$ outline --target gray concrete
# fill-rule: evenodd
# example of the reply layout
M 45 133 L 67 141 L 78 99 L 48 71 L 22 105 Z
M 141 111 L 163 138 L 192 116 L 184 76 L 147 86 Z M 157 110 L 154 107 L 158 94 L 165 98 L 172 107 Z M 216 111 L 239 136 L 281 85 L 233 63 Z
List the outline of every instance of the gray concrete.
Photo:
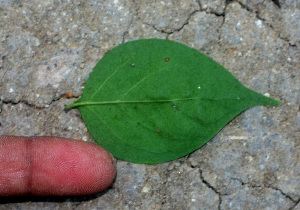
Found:
M 188 45 L 206 54 L 224 66 L 247 87 L 282 101 L 282 107 L 254 107 L 239 115 L 205 146 L 186 157 L 171 162 L 155 165 L 134 164 L 117 160 L 117 177 L 110 189 L 96 195 L 73 198 L 22 198 L 8 199 L 0 198 L 0 209 L 197 209 L 299 209 L 300 191 L 300 159 L 299 155 L 300 117 L 299 107 L 300 101 L 300 55 L 299 51 L 300 29 L 300 2 L 296 0 L 280 1 L 281 9 L 272 0 L 243 0 L 227 1 L 223 0 L 211 1 L 204 0 L 140 1 L 119 0 L 107 1 L 58 1 L 0 0 L 0 135 L 52 135 L 77 139 L 93 142 L 77 110 L 64 111 L 64 105 L 69 104 L 81 95 L 84 84 L 97 61 L 109 50 L 126 41 L 144 38 L 158 38 L 174 40 Z M 64 97 L 67 92 L 72 92 L 73 98 Z

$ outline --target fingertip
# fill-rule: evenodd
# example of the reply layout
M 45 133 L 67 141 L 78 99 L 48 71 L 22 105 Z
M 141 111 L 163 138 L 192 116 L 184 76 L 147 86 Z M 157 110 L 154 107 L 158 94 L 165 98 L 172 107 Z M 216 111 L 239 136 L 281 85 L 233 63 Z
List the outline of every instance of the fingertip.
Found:
M 34 154 L 32 155 L 34 176 L 32 178 L 35 180 L 32 191 L 37 195 L 46 195 L 73 196 L 93 194 L 101 191 L 105 189 L 113 182 L 116 171 L 115 165 L 109 152 L 108 152 L 97 144 L 64 138 L 50 137 L 38 137 L 32 139 L 34 143 L 32 143 L 32 150 Z M 41 138 L 44 143 L 39 143 Z M 49 148 L 46 150 L 43 148 Z
M 98 145 L 81 141 L 56 137 L 32 137 L 0 136 L 0 151 L 5 151 L 4 155 L 0 155 L 2 163 L 2 171 L 0 171 L 0 196 L 32 195 L 37 196 L 75 196 L 92 194 L 100 192 L 110 186 L 116 175 L 116 166 L 110 153 Z M 11 183 L 4 180 L 13 180 L 12 186 L 8 186 Z M 7 186 L 4 190 L 1 186 Z
M 96 149 L 100 152 L 98 152 L 94 154 L 99 154 L 95 156 L 94 162 L 97 162 L 98 171 L 95 175 L 95 179 L 96 181 L 94 182 L 95 192 L 99 192 L 107 188 L 111 185 L 115 178 L 116 174 L 116 166 L 112 156 L 110 153 L 101 147 L 97 145 L 92 145 L 98 148 Z

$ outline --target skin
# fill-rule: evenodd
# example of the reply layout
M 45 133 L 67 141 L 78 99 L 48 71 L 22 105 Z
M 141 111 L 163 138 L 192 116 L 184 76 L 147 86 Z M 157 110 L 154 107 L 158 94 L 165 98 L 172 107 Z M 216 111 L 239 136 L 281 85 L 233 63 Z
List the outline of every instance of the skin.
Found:
M 36 196 L 75 196 L 92 194 L 103 190 L 111 184 L 116 174 L 116 170 L 115 165 L 111 156 L 108 152 L 98 145 L 70 139 L 54 137 L 27 137 L 5 136 L 0 136 L 0 196 L 23 196 L 27 195 Z

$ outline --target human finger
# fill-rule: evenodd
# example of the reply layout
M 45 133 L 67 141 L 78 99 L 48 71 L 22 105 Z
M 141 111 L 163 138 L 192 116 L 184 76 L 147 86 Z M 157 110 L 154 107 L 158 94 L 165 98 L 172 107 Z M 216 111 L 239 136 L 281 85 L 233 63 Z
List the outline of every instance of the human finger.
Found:
M 20 196 L 24 195 L 43 196 L 72 196 L 93 194 L 103 190 L 111 184 L 115 177 L 116 171 L 115 165 L 111 156 L 108 152 L 101 147 L 95 144 L 70 139 L 55 137 L 28 137 L 6 136 L 0 136 L 0 196 Z

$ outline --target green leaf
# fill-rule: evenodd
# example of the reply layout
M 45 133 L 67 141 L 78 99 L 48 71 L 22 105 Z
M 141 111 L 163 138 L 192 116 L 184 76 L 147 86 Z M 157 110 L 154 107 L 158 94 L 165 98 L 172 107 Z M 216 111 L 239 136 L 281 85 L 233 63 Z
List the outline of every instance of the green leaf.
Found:
M 243 86 L 222 66 L 196 50 L 182 44 L 166 40 L 148 39 L 128 42 L 117 47 L 107 53 L 97 64 L 86 83 L 82 97 L 66 108 L 78 108 L 87 127 L 93 138 L 103 147 L 113 154 L 116 158 L 137 163 L 159 163 L 176 159 L 191 153 L 206 143 L 214 136 L 230 121 L 240 113 L 250 107 L 261 105 L 279 106 L 280 102 L 257 93 Z

